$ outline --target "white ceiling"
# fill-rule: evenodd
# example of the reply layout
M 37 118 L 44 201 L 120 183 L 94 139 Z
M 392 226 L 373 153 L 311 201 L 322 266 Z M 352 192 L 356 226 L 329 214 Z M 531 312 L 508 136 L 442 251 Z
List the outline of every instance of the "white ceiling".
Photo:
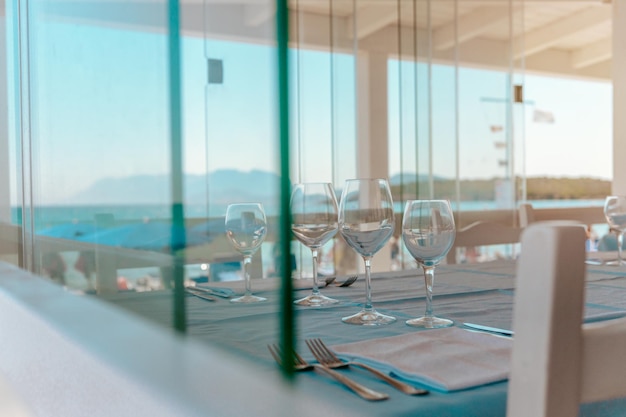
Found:
M 604 0 L 429 0 L 289 0 L 292 44 L 307 48 L 352 52 L 356 49 L 381 52 L 407 59 L 430 59 L 447 63 L 457 58 L 462 65 L 505 69 L 511 66 L 525 71 L 610 80 L 611 64 L 612 4 Z M 204 36 L 231 39 L 246 42 L 275 42 L 275 0 L 181 0 L 182 29 L 185 36 Z M 162 30 L 167 22 L 165 0 L 73 0 L 49 2 L 52 13 L 75 19 L 88 20 L 92 23 L 128 27 L 144 30 Z M 511 63 L 511 44 L 516 60 Z
M 359 47 L 371 45 L 377 36 L 388 40 L 390 53 L 397 53 L 397 40 L 393 46 L 385 32 L 390 30 L 397 33 L 399 27 L 403 35 L 417 32 L 419 56 L 420 35 L 426 39 L 429 27 L 432 31 L 433 59 L 447 60 L 454 56 L 457 38 L 459 59 L 469 65 L 488 66 L 506 66 L 510 64 L 508 52 L 511 38 L 518 69 L 523 67 L 530 72 L 555 73 L 561 75 L 610 79 L 612 21 L 612 6 L 610 2 L 598 0 L 459 0 L 457 4 L 452 0 L 360 0 L 335 0 L 331 3 L 324 0 L 290 0 L 290 7 L 305 14 L 334 15 L 348 21 L 347 28 L 357 34 Z M 406 36 L 409 54 L 414 53 L 410 36 Z M 357 28 L 351 27 L 353 21 L 357 21 Z

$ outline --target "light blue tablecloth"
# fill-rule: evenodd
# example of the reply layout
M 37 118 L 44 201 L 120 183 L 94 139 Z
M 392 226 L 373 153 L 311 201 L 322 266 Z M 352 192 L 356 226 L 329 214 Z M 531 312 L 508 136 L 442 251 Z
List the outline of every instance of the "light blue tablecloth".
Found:
M 376 274 L 372 281 L 373 302 L 375 308 L 398 319 L 395 324 L 371 328 L 343 324 L 340 318 L 358 311 L 364 300 L 364 281 L 362 277 L 349 288 L 330 287 L 321 290 L 327 295 L 343 301 L 338 305 L 319 309 L 296 307 L 298 351 L 308 360 L 313 360 L 304 343 L 305 338 L 320 338 L 331 345 L 428 330 L 417 330 L 404 324 L 406 319 L 422 315 L 425 307 L 425 290 L 421 271 L 415 270 Z M 353 378 L 373 388 L 390 394 L 390 400 L 376 403 L 366 402 L 324 376 L 309 372 L 298 375 L 294 382 L 304 386 L 321 401 L 335 401 L 345 403 L 364 416 L 443 416 L 484 417 L 505 415 L 507 382 L 503 382 L 452 393 L 432 392 L 426 397 L 409 397 L 357 369 L 345 371 Z M 187 298 L 189 331 L 192 337 L 237 351 L 257 365 L 257 372 L 277 373 L 277 367 L 265 346 L 279 341 L 278 293 L 275 280 L 254 280 L 253 285 L 254 292 L 267 297 L 269 302 L 250 305 L 234 305 L 225 300 L 209 302 L 193 297 Z M 515 265 L 511 262 L 503 261 L 487 264 L 441 266 L 436 270 L 434 290 L 434 314 L 452 319 L 458 327 L 465 321 L 503 328 L 511 328 L 515 280 Z M 587 321 L 600 320 L 626 314 L 626 268 L 599 266 L 588 268 L 588 290 L 585 316 Z M 170 292 L 120 294 L 110 298 L 112 302 L 168 326 L 171 320 Z M 626 399 L 581 406 L 581 416 L 621 416 L 626 408 Z M 227 283 L 240 292 L 240 283 Z M 308 290 L 300 290 L 295 296 L 300 296 Z

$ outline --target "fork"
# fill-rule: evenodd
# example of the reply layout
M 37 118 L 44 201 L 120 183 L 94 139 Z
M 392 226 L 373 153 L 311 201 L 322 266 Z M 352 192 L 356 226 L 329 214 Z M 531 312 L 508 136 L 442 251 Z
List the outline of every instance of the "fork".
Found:
M 423 395 L 428 394 L 429 391 L 423 389 L 419 389 L 394 378 L 368 365 L 358 362 L 353 361 L 345 362 L 340 359 L 323 343 L 321 339 L 309 339 L 305 341 L 310 350 L 319 363 L 329 368 L 343 368 L 348 367 L 351 365 L 359 367 L 370 372 L 402 392 L 409 395 Z
M 388 399 L 389 395 L 375 391 L 360 384 L 329 368 L 319 364 L 311 364 L 307 362 L 299 355 L 295 352 L 293 352 L 292 357 L 294 361 L 294 371 L 306 371 L 316 369 L 320 370 L 324 372 L 353 391 L 361 397 L 367 400 L 376 401 Z M 268 345 L 268 349 L 275 360 L 279 365 L 282 363 L 281 359 L 280 350 L 277 345 Z
M 354 275 L 349 277 L 344 281 L 335 283 L 336 286 L 341 287 L 347 287 L 351 285 L 358 279 L 358 275 Z M 326 286 L 330 285 L 331 284 L 335 281 L 336 277 L 337 276 L 333 276 L 325 279 Z
M 335 285 L 341 287 L 347 287 L 351 285 L 358 279 L 358 275 L 355 275 L 348 277 L 346 280 L 340 283 L 336 283 Z

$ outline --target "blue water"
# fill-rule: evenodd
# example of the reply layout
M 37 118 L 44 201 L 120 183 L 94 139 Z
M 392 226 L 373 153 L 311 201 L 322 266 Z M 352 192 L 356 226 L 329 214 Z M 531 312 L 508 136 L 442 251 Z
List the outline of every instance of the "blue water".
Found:
M 70 222 L 93 222 L 96 216 L 104 214 L 111 215 L 117 220 L 129 221 L 134 220 L 140 221 L 148 219 L 159 219 L 166 220 L 171 219 L 171 207 L 166 205 L 137 205 L 129 206 L 120 205 L 116 206 L 49 206 L 37 207 L 33 214 L 35 229 L 40 230 L 56 224 Z M 604 199 L 595 200 L 536 200 L 530 201 L 535 208 L 562 207 L 604 206 Z M 226 205 L 214 205 L 208 211 L 206 205 L 185 205 L 185 218 L 201 218 L 223 216 L 226 210 Z M 491 210 L 499 208 L 495 201 L 469 201 L 460 203 L 460 211 L 466 211 Z M 15 206 L 12 210 L 12 223 L 17 224 L 22 224 L 20 212 Z M 277 211 L 275 207 L 266 206 L 266 214 L 270 216 L 276 215 Z M 398 202 L 394 204 L 396 213 L 403 213 L 402 203 Z M 456 211 L 456 202 L 451 205 Z
M 147 219 L 156 220 L 167 220 L 171 218 L 170 207 L 165 205 L 154 205 L 126 206 L 58 206 L 38 207 L 33 214 L 35 229 L 39 231 L 48 227 L 69 222 L 80 223 L 93 223 L 95 217 L 103 214 L 120 221 L 143 221 Z M 536 200 L 532 201 L 533 206 L 539 208 L 558 207 L 603 206 L 604 200 Z M 257 256 L 260 256 L 264 275 L 273 268 L 274 260 L 272 254 L 273 242 L 264 242 L 263 248 Z M 460 207 L 461 211 L 468 211 L 491 210 L 499 208 L 495 201 L 472 201 L 461 203 Z M 124 270 L 119 272 L 132 282 L 148 275 L 158 275 L 158 268 L 139 268 L 132 270 Z M 207 212 L 206 205 L 185 206 L 185 218 L 207 218 Z M 300 259 L 298 269 L 303 275 L 310 276 L 310 268 L 307 250 L 303 250 L 304 255 Z M 192 277 L 204 274 L 205 265 L 187 265 L 187 276 Z M 608 227 L 604 225 L 594 225 L 594 231 L 597 236 L 601 236 L 608 232 Z M 223 216 L 227 207 L 215 207 L 208 214 L 212 216 Z M 12 218 L 14 223 L 21 224 L 20 213 L 17 208 L 12 208 Z M 68 253 L 66 262 L 69 264 L 75 261 L 76 254 Z M 394 209 L 400 214 L 403 210 L 402 203 L 397 202 Z M 274 215 L 275 210 L 268 208 L 267 215 Z M 323 265 L 320 266 L 332 269 L 332 265 Z M 500 247 L 492 250 L 502 250 Z M 506 248 L 506 254 L 511 249 Z M 298 248 L 293 248 L 296 253 Z

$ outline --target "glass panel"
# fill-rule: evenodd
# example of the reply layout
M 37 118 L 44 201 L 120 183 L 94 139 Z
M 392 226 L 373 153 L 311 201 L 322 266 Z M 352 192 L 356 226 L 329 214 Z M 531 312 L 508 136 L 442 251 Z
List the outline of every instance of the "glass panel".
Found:
M 273 252 L 279 208 L 279 158 L 277 142 L 275 64 L 276 58 L 273 2 L 267 1 L 250 6 L 249 14 L 231 13 L 231 9 L 209 2 L 205 4 L 205 29 L 204 38 L 185 37 L 189 55 L 186 75 L 188 99 L 185 103 L 186 109 L 195 109 L 188 118 L 186 152 L 189 172 L 193 172 L 197 188 L 188 187 L 187 195 L 190 200 L 189 222 L 195 230 L 213 237 L 208 246 L 201 246 L 188 252 L 190 274 L 201 280 L 218 281 L 241 280 L 241 256 L 227 239 L 224 230 L 224 219 L 228 205 L 241 202 L 261 202 L 273 229 L 253 258 L 251 269 L 252 276 L 257 279 L 273 274 L 276 268 Z M 253 33 L 247 33 L 246 16 L 254 21 Z
M 13 64 L 14 50 L 12 46 L 15 42 L 17 29 L 13 22 L 15 13 L 12 2 L 6 2 L 0 11 L 0 139 L 0 260 L 8 262 L 16 265 L 21 263 L 21 237 L 20 230 L 17 226 L 18 221 L 17 198 L 17 184 L 18 178 L 16 154 L 16 110 L 11 98 L 15 97 L 15 68 Z
M 509 225 L 516 224 L 515 209 L 519 191 L 514 179 L 518 174 L 523 177 L 524 131 L 521 127 L 515 130 L 514 118 L 523 117 L 523 110 L 513 108 L 513 83 L 523 83 L 523 66 L 512 66 L 510 44 L 521 41 L 521 4 L 487 4 L 481 1 L 395 2 L 404 19 L 415 12 L 414 44 L 407 21 L 398 29 L 399 61 L 392 57 L 389 62 L 389 166 L 391 180 L 403 184 L 395 189 L 397 203 L 412 198 L 441 198 L 450 200 L 457 215 L 458 229 L 476 220 L 476 213 L 485 210 L 509 210 L 499 215 L 499 220 Z
M 279 284 L 259 285 L 263 278 L 280 275 L 280 258 L 274 248 L 280 240 L 281 197 L 280 182 L 289 171 L 288 156 L 281 149 L 279 137 L 275 2 L 270 0 L 243 7 L 205 2 L 176 3 L 163 0 L 138 5 L 118 3 L 15 2 L 23 19 L 15 24 L 22 48 L 17 50 L 12 88 L 19 106 L 15 108 L 12 171 L 18 185 L 13 188 L 13 222 L 23 226 L 26 253 L 20 264 L 76 292 L 96 296 L 169 327 L 185 330 L 187 313 L 192 321 L 198 319 L 196 307 L 214 298 L 244 292 L 243 256 L 226 236 L 225 217 L 229 203 L 261 202 L 267 219 L 266 236 L 248 268 L 255 291 L 272 292 L 270 309 L 280 309 Z M 203 338 L 223 342 L 233 338 L 226 327 Z M 188 292 L 200 287 L 215 287 L 211 295 Z M 328 124 L 326 152 L 331 155 Z M 15 248 L 21 237 L 16 226 Z
M 80 7 L 62 2 L 34 2 L 29 2 L 27 28 L 28 50 L 22 51 L 22 58 L 28 57 L 28 67 L 22 66 L 22 81 L 23 115 L 29 115 L 28 129 L 22 128 L 23 137 L 21 163 L 28 174 L 24 178 L 24 215 L 22 219 L 27 230 L 31 227 L 35 238 L 26 255 L 36 271 L 74 290 L 104 295 L 132 289 L 153 290 L 171 287 L 171 282 L 161 273 L 172 265 L 169 253 L 171 224 L 170 138 L 168 84 L 167 20 L 146 15 L 118 4 L 82 3 Z M 155 2 L 148 7 L 165 8 L 165 2 Z M 127 23 L 123 28 L 115 23 L 122 19 Z

